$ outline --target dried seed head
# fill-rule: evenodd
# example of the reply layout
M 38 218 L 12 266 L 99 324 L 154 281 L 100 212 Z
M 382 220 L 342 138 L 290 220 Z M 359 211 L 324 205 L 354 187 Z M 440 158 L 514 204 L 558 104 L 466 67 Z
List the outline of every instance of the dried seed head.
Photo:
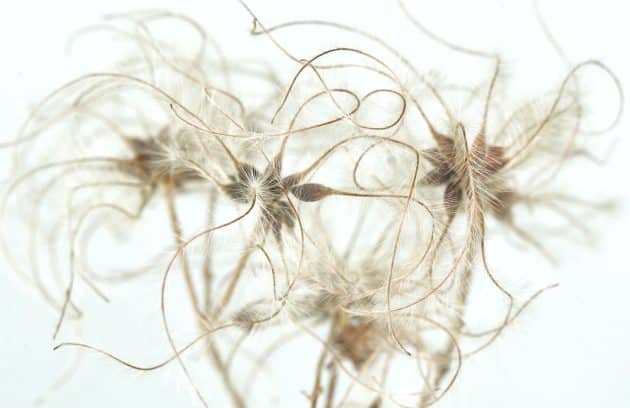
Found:
M 222 186 L 225 193 L 233 200 L 240 203 L 246 203 L 250 202 L 256 194 L 255 187 L 259 180 L 260 176 L 260 172 L 252 165 L 245 163 L 241 163 L 236 175 L 229 176 L 231 183 Z
M 186 146 L 182 143 L 179 133 L 173 131 L 167 126 L 162 129 L 156 137 L 143 138 L 133 137 L 126 138 L 125 141 L 132 151 L 134 157 L 126 163 L 121 165 L 122 171 L 140 179 L 151 185 L 167 178 L 171 182 L 178 186 L 189 181 L 197 181 L 201 180 L 197 172 L 185 167 L 179 167 L 178 157 L 189 153 Z
M 368 322 L 352 321 L 347 321 L 335 338 L 334 344 L 338 348 L 342 355 L 349 359 L 358 371 L 365 364 L 376 351 L 376 337 L 374 325 Z

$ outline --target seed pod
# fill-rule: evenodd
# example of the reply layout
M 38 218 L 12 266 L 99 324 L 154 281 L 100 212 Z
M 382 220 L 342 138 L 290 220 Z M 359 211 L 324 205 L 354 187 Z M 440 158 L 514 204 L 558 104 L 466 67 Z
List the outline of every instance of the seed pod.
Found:
M 293 195 L 301 201 L 310 202 L 318 201 L 326 197 L 335 193 L 336 192 L 332 189 L 323 185 L 315 183 L 308 183 L 300 185 L 294 187 L 290 190 Z

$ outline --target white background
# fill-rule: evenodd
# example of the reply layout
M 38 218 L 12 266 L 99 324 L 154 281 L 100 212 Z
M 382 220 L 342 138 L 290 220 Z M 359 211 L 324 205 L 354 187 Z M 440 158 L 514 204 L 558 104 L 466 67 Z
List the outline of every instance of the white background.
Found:
M 628 260 L 630 188 L 626 177 L 630 174 L 630 144 L 626 139 L 630 126 L 625 118 L 615 131 L 621 139 L 615 153 L 601 175 L 592 179 L 622 203 L 616 213 L 608 216 L 594 246 L 566 250 L 552 280 L 560 282 L 560 287 L 541 298 L 491 349 L 469 361 L 451 394 L 438 406 L 455 407 L 558 407 L 621 407 L 630 406 L 630 316 L 630 270 Z M 99 1 L 87 2 L 23 0 L 5 3 L 0 11 L 0 135 L 3 141 L 12 137 L 27 113 L 27 107 L 51 89 L 85 69 L 63 54 L 65 42 L 75 30 L 98 20 L 100 14 L 141 8 L 163 8 L 192 15 L 224 45 L 230 46 L 231 35 L 239 35 L 242 47 L 232 53 L 260 53 L 274 63 L 291 67 L 274 48 L 256 47 L 265 42 L 261 37 L 246 43 L 250 20 L 235 1 Z M 27 407 L 53 383 L 68 364 L 71 353 L 52 352 L 51 332 L 56 316 L 0 262 L 0 407 Z M 530 1 L 485 1 L 414 2 L 413 10 L 436 31 L 453 41 L 482 49 L 499 50 L 507 55 L 510 76 L 519 75 L 521 66 L 531 74 L 523 80 L 534 83 L 544 75 L 548 64 L 558 67 L 557 57 L 538 29 Z M 186 406 L 194 403 L 178 369 L 145 375 L 131 372 L 101 358 L 87 357 L 72 380 L 46 398 L 45 407 Z M 619 0 L 544 1 L 542 8 L 547 21 L 573 62 L 594 57 L 605 61 L 627 85 L 630 81 L 629 27 L 627 3 Z M 398 46 L 424 70 L 443 67 L 443 62 L 423 59 L 424 51 L 415 41 L 420 35 L 407 23 L 394 1 L 266 1 L 251 1 L 251 6 L 268 25 L 298 18 L 328 19 L 368 29 Z M 315 50 L 339 45 L 334 33 L 317 38 Z M 5 152 L 0 152 L 0 180 L 5 178 L 8 168 Z M 104 318 L 103 330 L 127 330 Z M 467 70 L 465 65 L 444 69 Z M 300 44 L 299 36 L 291 44 Z

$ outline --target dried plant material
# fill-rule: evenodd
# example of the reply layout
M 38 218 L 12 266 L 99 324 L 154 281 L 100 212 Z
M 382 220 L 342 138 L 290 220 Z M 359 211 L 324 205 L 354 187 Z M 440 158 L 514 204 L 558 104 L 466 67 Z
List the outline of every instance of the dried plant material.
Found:
M 306 406 L 437 406 L 456 381 L 467 358 L 486 349 L 517 320 L 527 306 L 554 284 L 525 293 L 509 287 L 508 271 L 495 272 L 488 237 L 507 243 L 513 234 L 527 246 L 526 256 L 556 258 L 544 242 L 555 235 L 528 227 L 531 219 L 549 222 L 539 211 L 546 210 L 558 221 L 558 236 L 572 231 L 589 232 L 574 210 L 605 211 L 607 203 L 575 197 L 563 178 L 575 160 L 597 160 L 586 135 L 607 133 L 619 120 L 624 102 L 619 79 L 604 63 L 592 60 L 572 65 L 554 88 L 517 104 L 509 97 L 511 80 L 502 76 L 503 58 L 498 54 L 461 46 L 428 29 L 402 1 L 400 7 L 417 34 L 445 50 L 485 64 L 484 76 L 466 84 L 435 80 L 375 33 L 336 22 L 315 20 L 291 21 L 268 26 L 241 0 L 253 23 L 251 34 L 285 56 L 260 72 L 231 57 L 190 17 L 169 12 L 144 11 L 108 16 L 105 23 L 82 30 L 74 41 L 102 32 L 123 40 L 130 49 L 107 72 L 88 73 L 59 87 L 39 103 L 15 139 L 3 145 L 14 152 L 14 175 L 1 204 L 3 250 L 15 268 L 59 314 L 53 333 L 57 349 L 72 348 L 99 353 L 134 371 L 156 371 L 176 361 L 200 404 L 215 407 L 219 400 L 193 350 L 206 355 L 228 401 L 235 407 L 257 406 L 252 388 L 265 387 L 277 368 L 284 374 L 314 366 L 312 377 L 300 390 L 280 389 L 286 395 L 301 391 Z M 105 301 L 129 282 L 147 277 L 153 270 L 161 274 L 154 294 L 160 305 L 158 317 L 170 353 L 149 365 L 87 341 L 65 341 L 67 320 L 91 320 L 88 303 L 94 293 Z M 584 130 L 587 100 L 579 75 L 592 68 L 604 73 L 618 91 L 618 114 L 604 132 Z M 284 44 L 285 34 L 308 28 L 346 33 L 365 42 L 365 48 L 345 43 L 306 55 Z M 477 303 L 473 286 L 486 283 L 497 304 L 479 326 L 471 314 Z M 187 48 L 157 28 L 167 20 L 193 36 Z M 8 220 L 19 220 L 28 238 L 25 248 L 16 247 Z M 302 361 L 279 358 L 294 340 L 303 342 Z M 398 375 L 414 379 L 412 388 L 390 380 Z M 546 37 L 563 54 L 545 24 Z

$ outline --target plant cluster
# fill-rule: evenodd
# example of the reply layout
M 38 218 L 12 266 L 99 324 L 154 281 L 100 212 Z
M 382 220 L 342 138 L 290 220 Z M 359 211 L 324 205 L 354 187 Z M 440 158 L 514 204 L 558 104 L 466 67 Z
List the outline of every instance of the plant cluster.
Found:
M 254 22 L 251 34 L 271 42 L 287 57 L 281 64 L 295 72 L 291 78 L 281 79 L 276 67 L 230 60 L 197 21 L 175 13 L 151 11 L 109 16 L 105 23 L 81 32 L 81 37 L 104 31 L 132 46 L 129 55 L 122 56 L 111 71 L 89 73 L 56 89 L 37 105 L 15 139 L 4 146 L 13 149 L 15 173 L 2 201 L 2 248 L 15 269 L 58 314 L 53 336 L 58 347 L 101 353 L 134 370 L 149 371 L 178 363 L 203 405 L 213 406 L 211 394 L 190 368 L 194 348 L 205 351 L 227 394 L 235 407 L 256 406 L 247 397 L 274 354 L 281 354 L 286 343 L 303 336 L 321 350 L 319 356 L 301 355 L 303 367 L 315 366 L 311 390 L 304 390 L 306 406 L 429 406 L 438 402 L 453 385 L 466 358 L 489 347 L 537 296 L 554 285 L 519 294 L 492 266 L 488 237 L 507 242 L 516 239 L 527 257 L 557 258 L 546 241 L 552 236 L 587 234 L 583 216 L 609 208 L 606 202 L 578 195 L 567 181 L 576 167 L 598 162 L 591 145 L 599 132 L 584 129 L 585 98 L 579 74 L 592 69 L 602 70 L 620 90 L 616 76 L 599 60 L 571 65 L 562 80 L 548 92 L 516 105 L 504 101 L 511 82 L 502 76 L 503 61 L 498 55 L 462 48 L 431 33 L 402 5 L 418 32 L 454 52 L 480 59 L 488 73 L 476 83 L 464 85 L 431 79 L 374 34 L 337 23 L 301 20 L 268 28 L 246 7 Z M 59 342 L 70 322 L 91 318 L 82 305 L 94 294 L 110 303 L 112 291 L 156 273 L 160 274 L 160 318 L 172 354 L 154 365 L 142 366 L 90 342 Z M 350 46 L 327 49 L 306 58 L 292 54 L 278 38 L 283 31 L 307 28 L 335 29 L 355 35 L 383 50 L 383 56 Z M 473 285 L 485 281 L 499 297 L 495 322 L 480 328 L 468 311 L 474 306 Z M 167 20 L 195 33 L 191 52 L 157 33 L 156 25 Z M 416 375 L 414 390 L 387 382 L 399 373 Z M 191 323 L 197 335 L 183 339 L 174 325 Z M 249 376 L 234 376 L 233 361 L 250 367 Z M 548 230 L 531 226 L 538 216 Z

